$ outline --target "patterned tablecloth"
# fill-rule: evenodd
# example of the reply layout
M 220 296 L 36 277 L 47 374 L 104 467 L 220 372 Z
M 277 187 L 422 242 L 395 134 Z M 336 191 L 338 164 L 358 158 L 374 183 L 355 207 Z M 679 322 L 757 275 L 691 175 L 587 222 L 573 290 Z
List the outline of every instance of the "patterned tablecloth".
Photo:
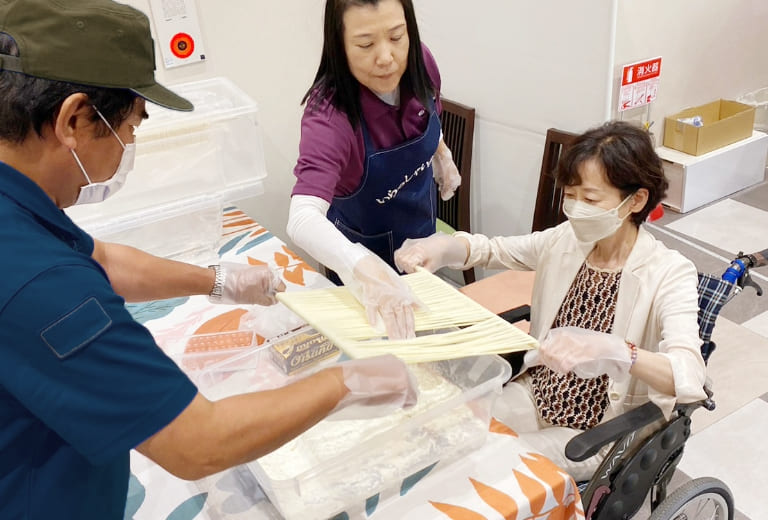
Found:
M 404 479 L 398 493 L 369 504 L 359 517 L 374 520 L 404 519 L 499 520 L 545 519 L 554 520 L 583 519 L 584 515 L 575 483 L 567 474 L 523 443 L 511 429 L 493 420 L 487 441 L 480 449 L 454 463 L 438 463 Z M 250 520 L 282 518 L 263 493 L 252 473 L 244 465 L 195 482 L 188 482 L 175 478 L 135 451 L 131 455 L 131 474 L 125 518 L 139 520 Z M 189 360 L 209 360 L 208 355 L 226 354 L 232 343 L 223 347 L 213 343 L 188 341 L 195 334 L 230 332 L 236 335 L 241 320 L 251 317 L 260 342 L 268 341 L 272 336 L 301 324 L 297 317 L 279 305 L 256 313 L 247 307 L 212 305 L 203 297 L 191 297 L 128 306 L 134 316 L 148 327 L 164 350 L 186 368 L 197 368 Z M 331 283 L 287 248 L 283 242 L 238 209 L 230 206 L 224 212 L 224 232 L 219 254 L 222 260 L 247 261 L 252 264 L 267 264 L 280 269 L 289 291 L 327 287 Z M 334 519 L 345 520 L 353 517 L 343 512 Z

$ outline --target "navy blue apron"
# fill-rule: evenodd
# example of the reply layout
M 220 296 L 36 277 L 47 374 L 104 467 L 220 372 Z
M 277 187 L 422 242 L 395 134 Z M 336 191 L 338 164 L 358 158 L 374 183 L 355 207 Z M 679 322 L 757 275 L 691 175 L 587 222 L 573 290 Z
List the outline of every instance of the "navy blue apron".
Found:
M 441 128 L 434 101 L 430 99 L 429 107 L 430 115 L 428 126 L 422 135 L 391 148 L 380 150 L 375 149 L 364 120 L 360 119 L 365 146 L 364 170 L 360 185 L 355 192 L 347 196 L 334 197 L 327 214 L 328 219 L 353 243 L 361 243 L 395 269 L 393 255 L 406 238 L 419 238 L 429 236 L 435 232 L 436 212 L 436 189 L 433 177 L 432 159 L 439 143 Z

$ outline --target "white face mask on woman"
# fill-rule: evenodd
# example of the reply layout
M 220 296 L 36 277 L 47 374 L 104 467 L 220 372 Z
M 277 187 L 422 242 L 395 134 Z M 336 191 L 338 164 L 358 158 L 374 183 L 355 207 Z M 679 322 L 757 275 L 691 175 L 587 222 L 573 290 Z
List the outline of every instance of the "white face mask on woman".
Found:
M 629 194 L 617 207 L 608 210 L 580 201 L 567 197 L 563 202 L 563 212 L 568 218 L 577 240 L 582 243 L 592 243 L 613 235 L 632 212 L 628 212 L 623 218 L 618 216 L 619 209 L 635 194 Z
M 87 181 L 89 183 L 81 188 L 78 197 L 74 204 L 77 205 L 101 202 L 118 191 L 125 183 L 128 173 L 133 169 L 136 149 L 135 144 L 124 144 L 118 135 L 98 109 L 94 105 L 94 110 L 104 122 L 118 141 L 123 149 L 121 160 L 114 175 L 110 178 L 104 181 L 95 183 L 91 181 L 76 152 L 72 149 L 70 150 Z

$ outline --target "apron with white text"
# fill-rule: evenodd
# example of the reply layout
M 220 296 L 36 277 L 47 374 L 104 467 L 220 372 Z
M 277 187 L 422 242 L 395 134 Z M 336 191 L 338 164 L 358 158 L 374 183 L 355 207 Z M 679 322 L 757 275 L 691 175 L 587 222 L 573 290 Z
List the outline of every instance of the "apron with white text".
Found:
M 362 244 L 394 268 L 393 252 L 402 245 L 405 238 L 422 238 L 435 233 L 436 211 L 436 188 L 433 178 L 432 159 L 437 149 L 441 131 L 440 121 L 436 111 L 434 101 L 430 100 L 430 119 L 425 132 L 420 136 L 388 149 L 375 150 L 364 120 L 361 123 L 365 146 L 365 165 L 360 185 L 354 193 L 346 196 L 334 197 L 327 214 L 328 219 L 352 242 Z

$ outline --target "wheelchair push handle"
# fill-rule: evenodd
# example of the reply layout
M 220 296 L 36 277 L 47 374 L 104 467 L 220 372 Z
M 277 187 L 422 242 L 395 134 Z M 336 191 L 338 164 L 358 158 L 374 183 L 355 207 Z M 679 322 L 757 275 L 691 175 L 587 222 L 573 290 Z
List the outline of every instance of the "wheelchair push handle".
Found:
M 752 265 L 749 267 L 759 267 L 763 266 L 768 265 L 768 249 L 766 249 L 746 256 L 751 257 Z
M 750 275 L 749 270 L 754 267 L 758 267 L 768 265 L 768 249 L 762 251 L 750 254 L 745 254 L 740 251 L 736 257 L 722 275 L 722 279 L 727 282 L 734 284 L 741 289 L 747 286 L 751 286 L 755 289 L 758 296 L 762 295 L 762 288 L 754 281 Z

